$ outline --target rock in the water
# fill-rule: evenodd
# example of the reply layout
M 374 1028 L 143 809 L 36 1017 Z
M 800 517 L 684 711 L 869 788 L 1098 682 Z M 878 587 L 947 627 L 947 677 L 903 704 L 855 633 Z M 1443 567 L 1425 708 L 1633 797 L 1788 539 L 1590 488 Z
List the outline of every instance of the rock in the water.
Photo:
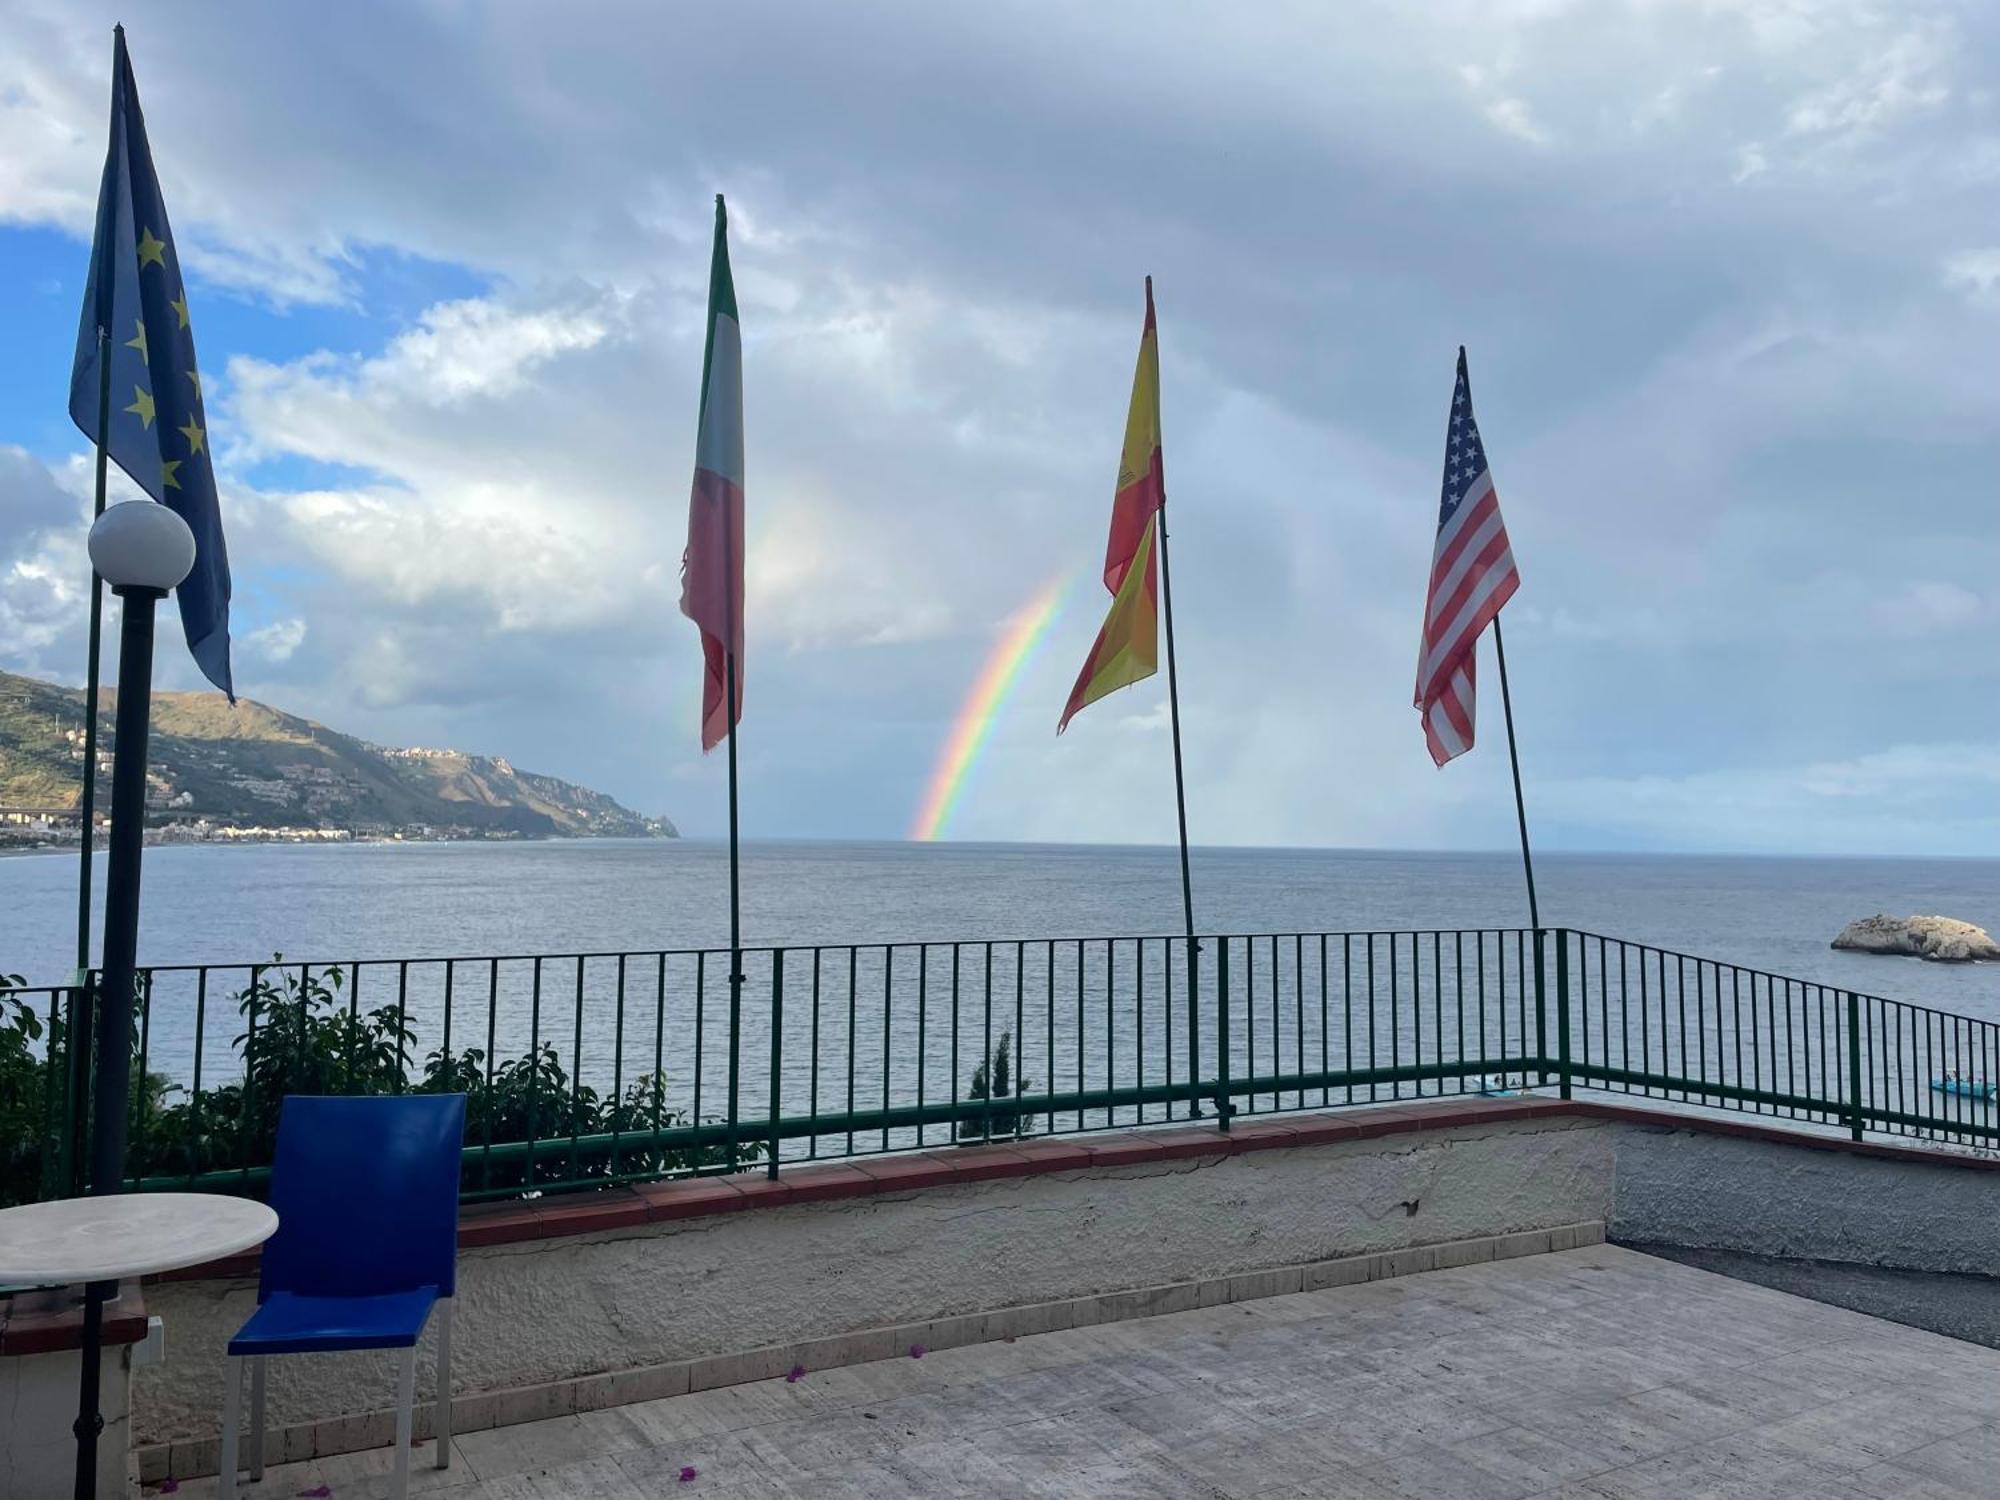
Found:
M 2000 945 L 1984 929 L 1970 923 L 1940 916 L 1912 916 L 1903 918 L 1880 914 L 1850 923 L 1831 944 L 1833 948 L 1894 955 L 1913 956 L 1940 962 L 2000 961 Z

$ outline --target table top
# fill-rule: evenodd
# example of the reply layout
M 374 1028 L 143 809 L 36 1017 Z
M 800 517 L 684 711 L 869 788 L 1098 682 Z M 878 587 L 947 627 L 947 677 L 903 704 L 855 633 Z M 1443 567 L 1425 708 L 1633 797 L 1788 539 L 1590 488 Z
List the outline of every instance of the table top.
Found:
M 268 1239 L 278 1226 L 278 1216 L 269 1206 L 242 1198 L 192 1193 L 134 1193 L 56 1200 L 0 1210 L 0 1284 L 46 1286 L 113 1280 L 199 1264 L 246 1250 Z

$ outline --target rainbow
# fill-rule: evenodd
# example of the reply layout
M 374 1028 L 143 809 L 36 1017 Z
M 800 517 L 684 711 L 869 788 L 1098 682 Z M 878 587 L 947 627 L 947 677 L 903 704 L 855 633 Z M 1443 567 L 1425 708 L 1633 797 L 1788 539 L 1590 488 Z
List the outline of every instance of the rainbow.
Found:
M 1070 583 L 1069 577 L 1059 576 L 1046 584 L 1007 621 L 1000 637 L 980 669 L 950 729 L 908 835 L 916 841 L 934 841 L 944 834 L 1011 692 L 1028 662 L 1060 614 Z

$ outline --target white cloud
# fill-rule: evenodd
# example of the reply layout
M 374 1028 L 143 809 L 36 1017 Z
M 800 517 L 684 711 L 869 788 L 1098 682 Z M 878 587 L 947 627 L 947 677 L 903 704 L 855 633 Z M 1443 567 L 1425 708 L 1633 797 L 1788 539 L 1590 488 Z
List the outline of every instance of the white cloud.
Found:
M 308 630 L 305 620 L 294 617 L 272 622 L 251 631 L 240 641 L 241 648 L 270 662 L 277 663 L 288 661 L 305 641 Z
M 1537 804 L 1561 807 L 1565 819 L 1586 822 L 1614 837 L 1654 847 L 1781 852 L 1847 852 L 1862 848 L 1885 853 L 1985 854 L 2000 831 L 2000 751 L 1987 744 L 1902 744 L 1852 759 L 1724 768 L 1678 776 L 1600 777 L 1540 783 L 1535 789 Z
M 282 366 L 240 356 L 230 361 L 228 371 L 232 409 L 242 424 L 250 455 L 280 452 L 371 468 L 378 463 L 375 436 L 406 436 L 407 452 L 420 446 L 417 434 L 401 432 L 413 407 L 432 411 L 519 395 L 542 366 L 565 355 L 594 348 L 607 339 L 613 304 L 599 298 L 593 306 L 519 309 L 487 299 L 470 299 L 430 307 L 415 327 L 398 335 L 384 354 L 370 358 L 342 358 L 325 353 Z
M 87 621 L 90 569 L 83 542 L 90 509 L 76 487 L 86 477 L 77 471 L 66 482 L 18 446 L 0 445 L 0 665 L 42 674 L 72 675 L 80 668 L 84 654 L 80 648 L 72 655 L 64 651 L 80 622 Z
M 1949 21 L 1939 16 L 1887 34 L 1878 50 L 1845 59 L 1845 72 L 1797 100 L 1788 112 L 1787 129 L 1794 136 L 1823 136 L 1848 144 L 1874 136 L 1914 115 L 1935 111 L 1951 97 L 1947 79 L 1959 38 Z
M 1961 633 L 1984 625 L 1996 618 L 1993 600 L 1961 584 L 1945 581 L 1922 581 L 1880 593 L 1866 617 L 1873 624 L 1901 638 L 1920 638 Z
M 1746 183 L 1768 171 L 1770 167 L 1769 157 L 1764 147 L 1756 144 L 1744 145 L 1739 151 L 1736 169 L 1732 176 L 1732 182 L 1739 184 Z
M 2000 305 L 2000 246 L 1974 250 L 1960 251 L 1947 258 L 1944 268 L 1944 279 L 1947 286 L 1963 292 L 1971 301 L 1989 305 Z
M 1505 97 L 1487 102 L 1483 112 L 1494 125 L 1504 132 L 1535 145 L 1547 145 L 1551 138 L 1549 132 L 1534 119 L 1526 101 L 1516 97 Z

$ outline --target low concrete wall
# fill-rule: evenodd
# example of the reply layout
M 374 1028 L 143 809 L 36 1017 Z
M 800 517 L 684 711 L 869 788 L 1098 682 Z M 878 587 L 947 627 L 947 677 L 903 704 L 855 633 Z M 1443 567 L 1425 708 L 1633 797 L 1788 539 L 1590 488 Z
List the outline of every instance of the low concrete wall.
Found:
M 81 1381 L 83 1312 L 80 1288 L 18 1292 L 0 1299 L 0 1500 L 29 1500 L 72 1493 L 76 1462 L 75 1422 Z M 103 1307 L 98 1411 L 103 1422 L 97 1445 L 97 1493 L 107 1498 L 127 1490 L 131 1374 L 149 1328 L 137 1281 L 125 1281 Z
M 78 1456 L 74 1432 L 82 1374 L 81 1353 L 74 1351 L 0 1358 L 0 1500 L 27 1500 L 72 1494 Z M 102 1357 L 99 1402 L 104 1425 L 98 1437 L 97 1494 L 109 1500 L 126 1492 L 131 1436 L 128 1407 L 132 1346 L 106 1348 Z
M 1910 1152 L 1873 1154 L 1846 1150 L 1837 1143 L 1810 1143 L 1769 1131 L 1750 1138 L 1689 1126 L 1615 1123 L 1616 1183 L 1610 1225 L 1613 1239 L 1792 1260 L 1816 1260 L 1917 1271 L 2000 1276 L 2000 1173 L 1991 1162 Z
M 1428 1268 L 1437 1258 L 1409 1247 L 1472 1242 L 1458 1260 L 1549 1247 L 1549 1231 L 1606 1219 L 1614 1195 L 1612 1132 L 1603 1122 L 1560 1114 L 1516 1121 L 1460 1124 L 1332 1143 L 1008 1178 L 737 1212 L 461 1252 L 456 1341 L 459 1392 L 548 1392 L 545 1411 L 532 1398 L 460 1398 L 461 1428 L 665 1393 L 732 1377 L 725 1356 L 745 1355 L 735 1380 L 783 1372 L 794 1349 L 813 1340 L 820 1364 L 887 1356 L 911 1326 L 935 1326 L 935 1345 L 1034 1330 L 1035 1320 L 1120 1315 L 1299 1288 L 1303 1265 L 1384 1256 L 1352 1277 Z M 212 1470 L 226 1339 L 254 1307 L 252 1279 L 164 1282 L 148 1289 L 150 1308 L 166 1320 L 168 1360 L 142 1373 L 133 1395 L 135 1433 L 148 1477 Z M 390 1361 L 375 1355 L 316 1355 L 270 1362 L 271 1426 L 293 1430 L 273 1459 L 373 1445 L 393 1388 Z M 1119 1296 L 1151 1288 L 1121 1314 Z

